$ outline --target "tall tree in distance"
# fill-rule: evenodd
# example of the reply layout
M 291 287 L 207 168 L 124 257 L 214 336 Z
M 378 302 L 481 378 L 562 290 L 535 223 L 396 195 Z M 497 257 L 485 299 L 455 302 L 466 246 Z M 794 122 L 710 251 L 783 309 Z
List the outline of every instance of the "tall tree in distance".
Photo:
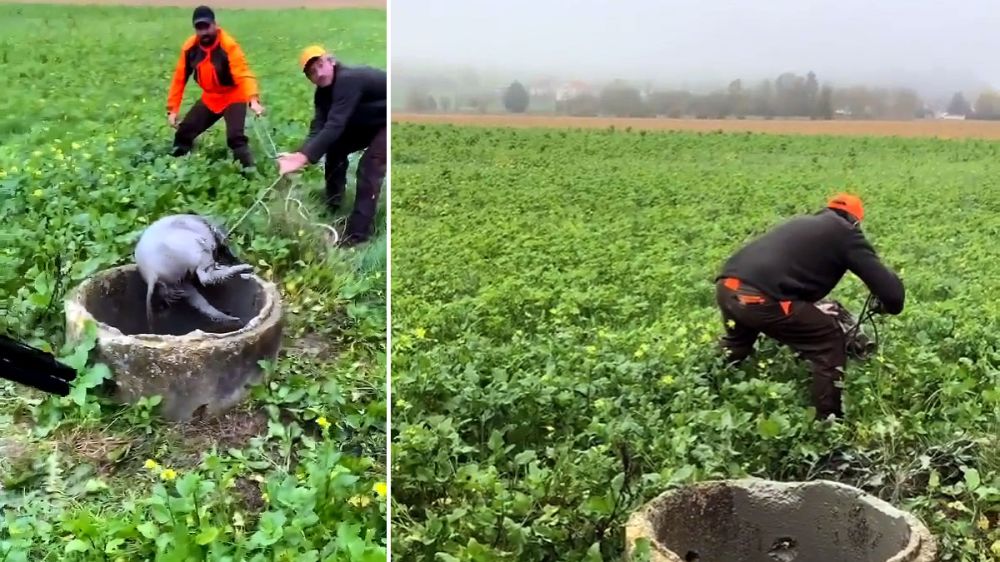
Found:
M 524 113 L 527 109 L 529 105 L 529 94 L 526 88 L 518 81 L 514 81 L 505 91 L 503 97 L 503 105 L 510 113 Z
M 818 103 L 819 90 L 820 90 L 816 74 L 812 71 L 808 71 L 804 89 L 804 97 L 801 116 L 813 116 Z
M 968 115 L 971 111 L 970 105 L 961 92 L 956 92 L 948 106 L 947 111 L 949 114 L 956 115 Z
M 974 115 L 975 119 L 986 119 L 991 120 L 1000 119 L 1000 94 L 992 90 L 988 90 L 981 93 L 975 102 Z
M 824 85 L 819 92 L 817 101 L 813 115 L 813 119 L 832 120 L 834 112 L 832 95 L 833 93 L 833 88 L 829 85 Z

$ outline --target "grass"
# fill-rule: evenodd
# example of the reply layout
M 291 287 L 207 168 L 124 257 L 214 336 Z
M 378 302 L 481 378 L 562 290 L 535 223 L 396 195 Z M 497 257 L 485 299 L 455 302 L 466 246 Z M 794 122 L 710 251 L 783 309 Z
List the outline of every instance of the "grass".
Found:
M 1000 557 L 1000 442 L 1000 361 L 992 235 L 1000 229 L 997 198 L 1000 145 L 993 142 L 580 130 L 483 129 L 438 125 L 393 124 L 393 507 L 393 554 L 412 560 L 606 560 L 618 559 L 624 547 L 623 523 L 632 511 L 667 488 L 705 479 L 753 476 L 783 480 L 826 478 L 853 484 L 918 514 L 939 540 L 943 560 L 981 562 Z M 866 202 L 865 232 L 888 265 L 902 273 L 908 300 L 902 316 L 880 318 L 881 352 L 870 361 L 849 363 L 845 384 L 846 420 L 828 427 L 817 423 L 809 399 L 809 370 L 786 349 L 762 339 L 756 361 L 736 369 L 724 369 L 715 343 L 723 331 L 711 281 L 726 258 L 744 242 L 786 218 L 820 209 L 828 196 L 842 188 L 858 192 Z M 867 291 L 850 273 L 831 295 L 858 313 Z
M 318 224 L 343 222 L 351 201 L 334 217 L 322 207 L 322 169 L 314 166 L 296 179 L 283 181 L 232 235 L 237 254 L 254 265 L 258 274 L 279 284 L 286 311 L 285 338 L 279 361 L 267 366 L 266 382 L 254 388 L 251 399 L 222 418 L 206 423 L 174 425 L 157 418 L 155 398 L 130 408 L 109 402 L 98 390 L 110 373 L 87 359 L 87 347 L 66 346 L 61 303 L 67 291 L 98 270 L 131 262 L 134 244 L 143 227 L 164 214 L 194 211 L 235 223 L 277 174 L 248 122 L 257 161 L 257 175 L 244 179 L 229 154 L 221 121 L 200 138 L 194 154 L 180 160 L 168 157 L 173 131 L 166 124 L 165 97 L 180 45 L 190 32 L 190 9 L 19 5 L 0 5 L 0 71 L 6 82 L 0 101 L 0 240 L 0 331 L 56 353 L 82 373 L 70 398 L 48 397 L 10 383 L 0 383 L 0 507 L 0 560 L 385 560 L 385 545 L 385 212 L 379 210 L 376 239 L 353 252 L 329 247 Z M 219 23 L 239 39 L 260 82 L 267 126 L 280 151 L 294 149 L 305 135 L 312 112 L 312 87 L 297 68 L 297 52 L 308 43 L 322 42 L 346 62 L 385 67 L 385 11 L 265 11 L 222 10 Z M 192 82 L 186 90 L 183 113 L 201 93 Z M 354 163 L 349 174 L 348 199 L 353 195 Z M 289 202 L 301 199 L 305 217 Z

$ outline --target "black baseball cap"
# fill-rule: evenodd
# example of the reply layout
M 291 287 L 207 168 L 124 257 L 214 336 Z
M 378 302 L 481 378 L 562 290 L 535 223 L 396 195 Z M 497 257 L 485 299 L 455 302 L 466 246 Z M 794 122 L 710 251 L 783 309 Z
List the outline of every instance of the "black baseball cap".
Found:
M 215 15 L 212 9 L 203 5 L 196 8 L 193 13 L 193 24 L 196 25 L 200 23 L 211 23 L 215 21 Z

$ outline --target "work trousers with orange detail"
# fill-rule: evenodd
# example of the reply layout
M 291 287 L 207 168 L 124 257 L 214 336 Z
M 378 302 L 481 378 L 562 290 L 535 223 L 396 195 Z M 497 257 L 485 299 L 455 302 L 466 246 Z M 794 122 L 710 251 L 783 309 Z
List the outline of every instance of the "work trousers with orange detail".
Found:
M 834 318 L 825 314 L 809 302 L 775 300 L 749 285 L 734 279 L 722 279 L 716 285 L 716 299 L 721 312 L 726 332 L 720 343 L 732 362 L 739 362 L 751 356 L 758 335 L 763 334 L 792 349 L 811 364 L 812 370 L 811 396 L 819 418 L 825 418 L 831 414 L 842 418 L 842 393 L 837 385 L 842 379 L 847 360 L 844 335 Z
M 245 129 L 247 110 L 247 102 L 240 102 L 231 104 L 224 109 L 222 113 L 216 113 L 211 110 L 200 99 L 194 103 L 179 125 L 175 133 L 173 155 L 180 156 L 189 153 L 193 146 L 195 139 L 207 130 L 221 118 L 225 121 L 227 144 L 235 157 L 245 169 L 255 166 Z

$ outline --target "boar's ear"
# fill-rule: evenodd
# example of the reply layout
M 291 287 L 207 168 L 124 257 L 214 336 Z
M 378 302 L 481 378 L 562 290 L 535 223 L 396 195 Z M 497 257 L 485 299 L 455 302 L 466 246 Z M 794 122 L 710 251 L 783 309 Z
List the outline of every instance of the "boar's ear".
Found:
M 219 244 L 226 244 L 228 239 L 228 232 L 227 232 L 223 222 L 215 217 L 204 217 L 203 219 L 213 234 Z
M 234 254 L 229 246 L 221 243 L 216 249 L 215 258 L 218 263 L 224 265 L 238 265 L 243 262 Z

